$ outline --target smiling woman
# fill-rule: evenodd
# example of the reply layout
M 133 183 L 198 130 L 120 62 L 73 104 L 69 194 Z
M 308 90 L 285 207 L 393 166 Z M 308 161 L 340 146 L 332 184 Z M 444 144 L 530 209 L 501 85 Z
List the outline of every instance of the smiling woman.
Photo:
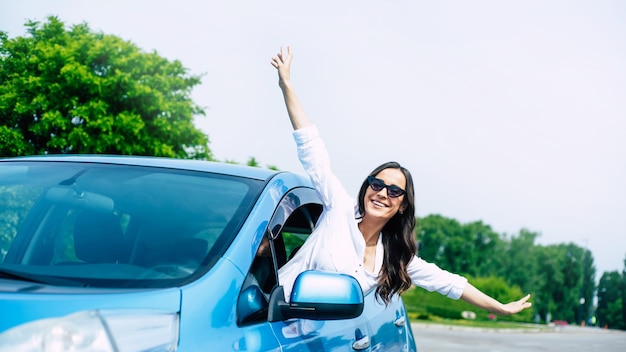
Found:
M 304 111 L 290 81 L 291 48 L 281 49 L 271 62 L 278 71 L 279 83 L 290 120 L 294 129 L 293 133 L 301 163 L 321 197 L 324 207 L 320 223 L 292 260 L 280 270 L 280 279 L 288 294 L 291 283 L 300 272 L 311 269 L 344 273 L 355 277 L 365 292 L 375 291 L 378 298 L 389 304 L 393 297 L 406 291 L 414 284 L 430 291 L 435 291 L 454 299 L 460 298 L 481 308 L 500 314 L 513 314 L 531 306 L 528 295 L 515 302 L 503 304 L 486 295 L 468 283 L 465 278 L 441 269 L 432 263 L 428 263 L 417 256 L 417 247 L 414 232 L 415 223 L 414 188 L 412 176 L 409 171 L 396 162 L 385 163 L 374 169 L 362 183 L 356 203 L 348 194 L 332 172 L 328 153 L 317 129 Z

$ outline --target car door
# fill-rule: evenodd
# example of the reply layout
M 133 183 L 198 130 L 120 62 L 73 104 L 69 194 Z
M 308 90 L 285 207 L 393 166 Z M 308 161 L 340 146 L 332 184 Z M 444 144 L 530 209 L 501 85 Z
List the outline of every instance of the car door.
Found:
M 369 334 L 366 319 L 362 315 L 356 318 L 337 320 L 322 320 L 292 319 L 271 323 L 273 331 L 284 351 L 369 351 Z M 322 209 L 318 202 L 317 204 L 296 208 L 294 212 L 290 214 L 275 243 L 278 254 L 282 251 L 281 247 L 284 246 L 284 251 L 287 258 L 291 258 L 303 243 L 313 229 Z
M 372 291 L 365 295 L 365 309 L 362 315 L 368 321 L 368 329 L 371 333 L 370 340 L 372 351 L 408 351 L 407 343 L 409 341 L 407 336 L 410 332 L 409 320 L 403 303 L 401 299 L 398 295 L 394 295 L 390 303 L 386 305 L 379 299 L 377 299 L 375 292 Z
M 314 191 L 306 188 L 299 188 L 287 194 L 280 203 L 270 224 L 269 229 L 261 243 L 241 293 L 246 298 L 239 301 L 246 303 L 238 307 L 239 323 L 246 330 L 266 333 L 267 325 L 271 329 L 283 351 L 369 351 L 369 334 L 367 322 L 364 315 L 352 319 L 328 320 L 290 319 L 283 321 L 267 322 L 267 303 L 269 296 L 277 281 L 277 270 L 289 260 L 312 231 L 322 211 L 322 205 Z M 255 300 L 249 297 L 259 298 L 256 304 L 249 304 Z M 269 234 L 275 229 L 274 235 Z

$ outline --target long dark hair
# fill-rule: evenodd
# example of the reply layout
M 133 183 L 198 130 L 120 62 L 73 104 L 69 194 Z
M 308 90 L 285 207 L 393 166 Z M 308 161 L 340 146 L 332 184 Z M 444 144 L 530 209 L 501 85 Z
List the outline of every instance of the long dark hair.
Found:
M 400 294 L 410 288 L 412 283 L 407 271 L 407 266 L 417 252 L 417 245 L 414 232 L 415 224 L 415 201 L 413 180 L 409 171 L 396 162 L 388 162 L 379 166 L 372 171 L 369 176 L 375 176 L 383 170 L 391 168 L 400 170 L 406 178 L 406 191 L 400 211 L 393 216 L 384 226 L 382 230 L 382 241 L 384 248 L 384 257 L 382 267 L 378 277 L 378 282 L 375 294 L 388 304 L 394 294 Z M 360 215 L 365 215 L 364 197 L 369 185 L 366 179 L 361 186 L 358 197 Z

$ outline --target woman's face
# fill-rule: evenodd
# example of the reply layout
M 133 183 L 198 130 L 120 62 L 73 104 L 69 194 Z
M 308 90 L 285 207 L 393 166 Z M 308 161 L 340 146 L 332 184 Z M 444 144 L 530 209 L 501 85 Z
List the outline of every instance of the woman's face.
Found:
M 372 216 L 387 220 L 391 218 L 399 211 L 404 209 L 403 203 L 405 195 L 393 198 L 389 196 L 387 186 L 378 191 L 374 191 L 370 185 L 366 190 L 364 198 L 365 216 Z M 394 185 L 399 187 L 404 190 L 406 189 L 406 179 L 401 170 L 393 168 L 388 168 L 379 172 L 375 177 L 381 180 L 388 186 Z

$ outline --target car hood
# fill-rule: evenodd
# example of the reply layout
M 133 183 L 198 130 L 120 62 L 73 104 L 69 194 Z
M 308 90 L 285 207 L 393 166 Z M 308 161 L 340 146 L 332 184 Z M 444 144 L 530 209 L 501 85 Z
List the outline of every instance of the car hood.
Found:
M 92 288 L 66 287 L 51 286 L 20 281 L 0 279 L 0 332 L 7 330 L 21 324 L 41 319 L 63 316 L 80 311 L 101 309 L 130 310 L 146 309 L 173 312 L 180 312 L 181 292 L 179 288 L 155 289 L 114 289 Z

